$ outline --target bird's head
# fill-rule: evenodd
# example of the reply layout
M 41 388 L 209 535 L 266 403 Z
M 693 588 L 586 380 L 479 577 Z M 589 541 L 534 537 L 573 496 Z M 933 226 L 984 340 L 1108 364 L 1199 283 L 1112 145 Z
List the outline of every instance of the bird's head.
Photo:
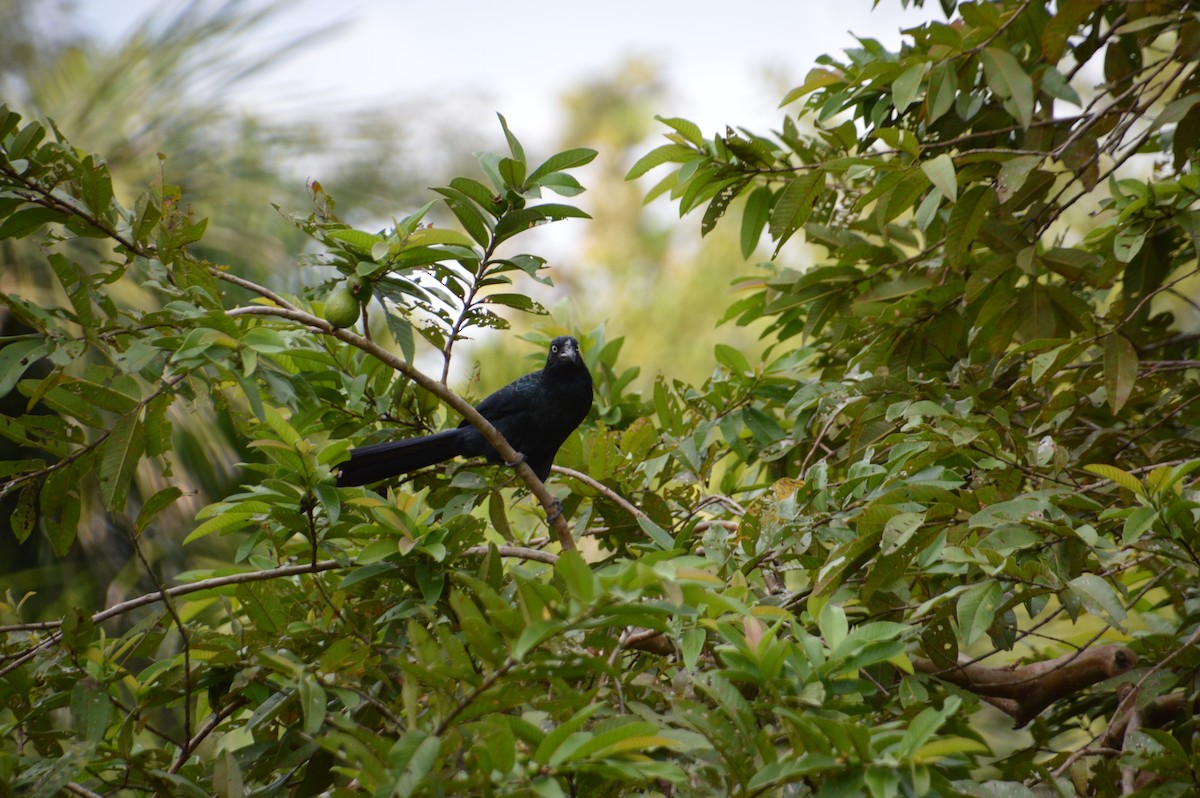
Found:
M 548 352 L 546 366 L 550 367 L 556 365 L 578 364 L 582 363 L 582 356 L 578 342 L 575 338 L 567 336 L 556 337 L 551 343 Z

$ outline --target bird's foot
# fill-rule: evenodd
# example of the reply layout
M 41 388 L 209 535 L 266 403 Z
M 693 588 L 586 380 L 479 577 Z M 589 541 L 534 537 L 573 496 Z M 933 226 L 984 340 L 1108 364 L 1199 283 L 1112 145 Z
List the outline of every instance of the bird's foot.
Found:
M 526 455 L 520 452 L 517 452 L 517 457 L 511 462 L 505 462 L 505 465 L 512 468 L 515 468 L 527 460 Z
M 561 500 L 557 498 L 555 498 L 552 503 L 555 508 L 553 512 L 548 515 L 546 520 L 548 525 L 552 526 L 563 514 L 563 504 Z

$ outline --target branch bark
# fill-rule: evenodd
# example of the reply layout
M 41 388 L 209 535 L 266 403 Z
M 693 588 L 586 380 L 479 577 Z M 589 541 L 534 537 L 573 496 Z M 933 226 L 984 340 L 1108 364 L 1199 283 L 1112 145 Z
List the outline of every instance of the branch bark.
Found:
M 975 693 L 1014 718 L 1014 728 L 1022 728 L 1053 703 L 1104 680 L 1126 672 L 1137 666 L 1138 658 L 1134 652 L 1122 645 L 1098 646 L 1050 660 L 1030 664 L 1015 669 L 993 668 L 974 663 L 966 663 L 950 668 L 943 668 L 924 658 L 912 658 L 915 669 Z

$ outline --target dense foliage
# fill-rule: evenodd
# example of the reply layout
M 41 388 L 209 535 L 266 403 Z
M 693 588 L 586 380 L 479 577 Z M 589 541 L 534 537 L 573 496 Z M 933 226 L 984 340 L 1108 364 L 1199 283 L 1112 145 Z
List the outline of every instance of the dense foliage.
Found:
M 116 197 L 104 158 L 75 149 L 60 132 L 0 109 L 0 240 L 40 237 L 39 267 L 57 282 L 58 302 L 46 307 L 5 292 L 0 394 L 24 409 L 0 419 L 11 456 L 0 464 L 0 495 L 13 502 L 16 539 L 42 535 L 61 556 L 95 523 L 119 528 L 149 582 L 145 596 L 37 620 L 27 596 L 7 593 L 0 651 L 0 791 L 23 795 L 732 795 L 1195 794 L 1197 759 L 1192 710 L 1200 633 L 1197 471 L 1200 211 L 1200 10 L 1192 3 L 1017 0 L 942 2 L 953 19 L 909 31 L 899 53 L 874 41 L 818 65 L 784 101 L 790 112 L 773 136 L 732 129 L 708 139 L 686 119 L 664 119 L 669 141 L 634 164 L 629 178 L 668 166 L 651 193 L 703 214 L 702 233 L 737 216 L 748 259 L 768 237 L 772 260 L 725 276 L 740 292 L 724 319 L 767 324 L 762 361 L 718 345 L 712 378 L 697 386 L 661 378 L 647 396 L 632 394 L 621 339 L 574 329 L 596 380 L 597 406 L 562 451 L 548 491 L 530 472 L 458 462 L 374 489 L 335 489 L 331 469 L 352 445 L 478 419 L 446 385 L 457 344 L 474 330 L 506 326 L 500 310 L 541 311 L 526 295 L 529 281 L 548 279 L 545 261 L 516 247 L 530 226 L 587 216 L 568 201 L 584 190 L 570 172 L 596 154 L 581 148 L 531 160 L 502 118 L 508 153 L 480 155 L 481 178 L 455 177 L 426 204 L 380 232 L 350 229 L 317 183 L 312 212 L 295 216 L 328 279 L 291 296 L 191 254 L 206 229 L 176 187 L 157 184 L 131 204 Z M 246 448 L 241 491 L 216 497 L 177 479 L 173 431 L 199 417 L 229 426 Z M 192 571 L 165 575 L 154 552 L 179 545 L 197 552 Z M 121 301 L 129 284 L 156 297 L 150 309 Z M 557 328 L 548 323 L 529 348 L 531 369 Z M 436 201 L 458 221 L 453 228 L 424 221 Z M 561 498 L 565 519 L 546 529 L 543 513 Z M 819 254 L 804 268 L 793 251 L 804 240 Z

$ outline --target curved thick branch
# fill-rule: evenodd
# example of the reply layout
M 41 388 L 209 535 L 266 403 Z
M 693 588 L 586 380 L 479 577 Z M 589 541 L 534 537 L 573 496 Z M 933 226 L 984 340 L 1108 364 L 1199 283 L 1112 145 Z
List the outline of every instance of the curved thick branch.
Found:
M 1123 646 L 1110 645 L 1095 647 L 1054 659 L 1030 664 L 1014 669 L 993 668 L 969 662 L 948 669 L 921 658 L 912 658 L 915 669 L 956 685 L 979 695 L 1014 718 L 1014 728 L 1021 728 L 1053 703 L 1104 680 L 1128 671 L 1137 665 L 1138 659 L 1134 652 Z

